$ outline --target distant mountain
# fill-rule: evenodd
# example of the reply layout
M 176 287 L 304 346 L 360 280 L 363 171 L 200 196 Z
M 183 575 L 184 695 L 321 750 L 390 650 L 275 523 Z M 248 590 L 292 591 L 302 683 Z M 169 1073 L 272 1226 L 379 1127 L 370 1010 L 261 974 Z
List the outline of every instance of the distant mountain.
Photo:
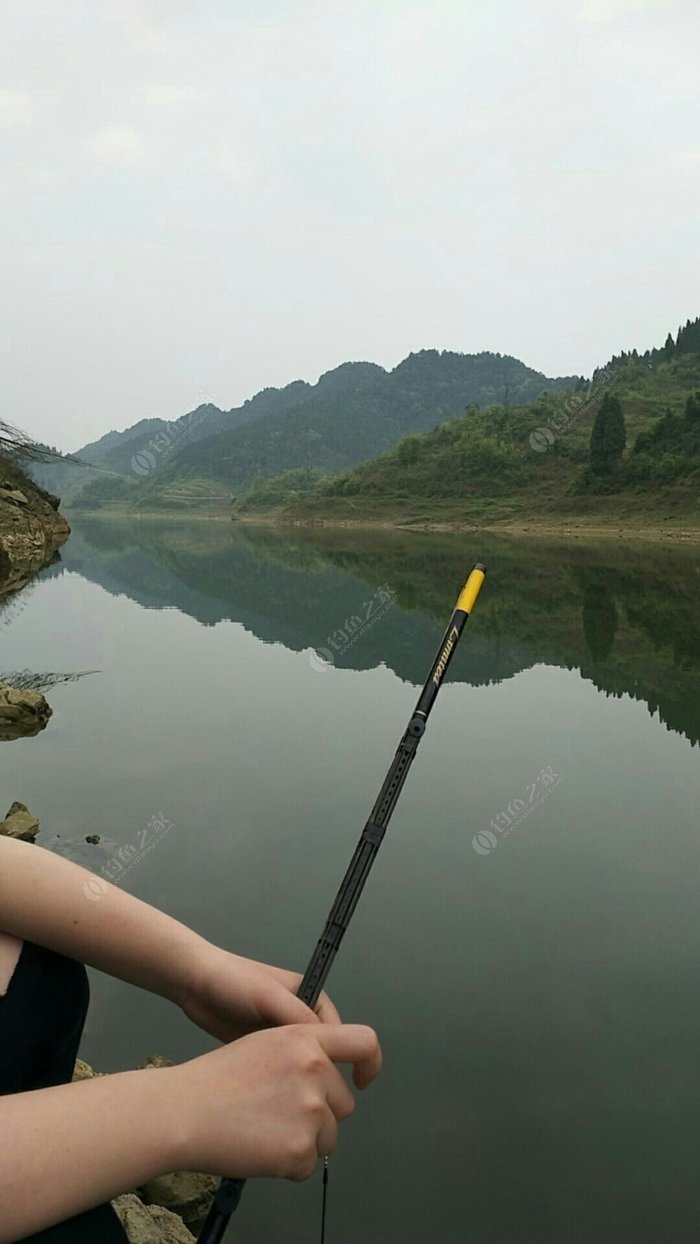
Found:
M 472 355 L 426 350 L 408 356 L 390 372 L 370 362 L 346 363 L 323 375 L 315 386 L 298 382 L 277 394 L 274 390 L 253 400 L 255 404 L 265 395 L 267 410 L 215 435 L 185 439 L 180 449 L 158 462 L 158 469 L 139 487 L 138 505 L 168 505 L 168 493 L 191 479 L 215 480 L 236 493 L 257 476 L 269 476 L 298 467 L 316 467 L 335 472 L 382 453 L 408 433 L 426 431 L 464 413 L 465 406 L 488 406 L 496 402 L 528 402 L 546 392 L 562 392 L 579 382 L 577 377 L 549 378 L 511 357 L 490 353 Z
M 135 424 L 122 431 L 111 431 L 95 441 L 84 445 L 76 454 L 87 461 L 98 464 L 108 459 L 111 454 L 131 442 L 153 434 L 167 427 L 166 421 L 159 418 L 145 418 L 140 420 Z
M 209 417 L 218 430 L 221 425 L 217 420 L 228 415 L 211 404 L 199 407 L 171 423 L 159 418 L 144 418 L 122 431 L 110 431 L 95 441 L 86 444 L 64 458 L 59 456 L 53 461 L 31 464 L 31 475 L 39 485 L 62 497 L 64 502 L 71 503 L 85 485 L 112 475 L 122 476 L 135 484 L 139 477 L 133 470 L 132 462 L 134 455 L 143 449 L 158 435 L 174 436 L 191 425 L 191 433 L 205 425 Z M 80 463 L 71 462 L 71 457 L 80 459 Z
M 429 349 L 409 356 L 390 372 L 371 362 L 348 362 L 322 375 L 315 385 L 298 379 L 281 388 L 267 387 L 238 407 L 227 411 L 207 402 L 173 421 L 145 417 L 120 432 L 113 430 L 73 452 L 85 466 L 61 459 L 31 467 L 35 481 L 70 505 L 84 486 L 111 474 L 121 476 L 134 488 L 140 504 L 164 504 L 163 493 L 182 481 L 203 478 L 235 492 L 257 475 L 268 476 L 300 465 L 339 470 L 386 450 L 409 431 L 423 431 L 462 413 L 467 405 L 485 406 L 498 401 L 528 402 L 544 392 L 560 392 L 574 384 L 576 377 L 551 379 L 511 357 L 488 353 L 469 355 Z M 149 453 L 158 469 L 149 476 Z
M 549 390 L 530 402 L 508 401 L 473 410 L 425 431 L 405 436 L 383 453 L 343 472 L 291 469 L 253 482 L 235 498 L 234 513 L 242 516 L 274 511 L 278 517 L 299 521 L 397 520 L 415 522 L 500 520 L 552 513 L 585 515 L 593 513 L 662 514 L 664 522 L 674 515 L 696 515 L 700 510 L 700 318 L 681 328 L 675 341 L 670 333 L 664 346 L 641 355 L 636 350 L 617 356 L 565 398 Z M 623 428 L 620 458 L 602 474 L 593 469 L 590 448 L 592 426 L 604 401 L 615 402 Z

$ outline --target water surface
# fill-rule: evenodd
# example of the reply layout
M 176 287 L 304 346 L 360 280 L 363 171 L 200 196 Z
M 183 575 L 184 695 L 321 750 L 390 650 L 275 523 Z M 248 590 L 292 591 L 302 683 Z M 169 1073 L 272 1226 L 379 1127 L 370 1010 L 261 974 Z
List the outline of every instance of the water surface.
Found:
M 347 1125 L 331 1173 L 328 1244 L 382 1241 L 500 1244 L 697 1239 L 700 1226 L 700 935 L 698 826 L 700 711 L 700 558 L 694 550 L 554 544 L 474 537 L 344 532 L 286 533 L 203 523 L 175 525 L 89 522 L 79 525 L 56 563 L 0 614 L 0 669 L 98 672 L 47 691 L 55 715 L 43 735 L 2 745 L 3 799 L 25 801 L 43 822 L 41 841 L 101 871 L 121 848 L 154 838 L 149 822 L 170 828 L 120 880 L 125 887 L 237 952 L 302 969 L 433 658 L 463 576 L 475 559 L 489 564 L 487 584 L 450 671 L 378 861 L 331 976 L 330 990 L 346 1018 L 374 1024 L 383 1040 L 386 1068 Z M 104 1071 L 136 1066 L 152 1051 L 183 1060 L 212 1044 L 166 1003 L 93 973 L 93 1001 L 82 1053 Z M 250 1186 L 228 1238 L 255 1244 L 317 1240 L 320 1185 L 269 1181 Z M 368 623 L 353 643 L 346 624 L 354 616 Z M 90 833 L 100 833 L 107 850 L 84 844 Z

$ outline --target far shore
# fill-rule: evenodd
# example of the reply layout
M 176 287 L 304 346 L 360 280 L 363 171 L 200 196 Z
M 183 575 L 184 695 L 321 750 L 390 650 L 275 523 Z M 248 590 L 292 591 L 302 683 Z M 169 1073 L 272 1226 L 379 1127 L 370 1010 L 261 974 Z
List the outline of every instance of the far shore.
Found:
M 572 538 L 615 539 L 656 542 L 700 543 L 700 526 L 690 525 L 677 526 L 641 525 L 633 521 L 622 523 L 615 521 L 605 525 L 568 520 L 555 522 L 550 518 L 538 518 L 516 522 L 418 522 L 412 523 L 384 520 L 343 520 L 337 519 L 305 521 L 296 519 L 243 516 L 236 521 L 251 526 L 264 526 L 305 528 L 382 529 L 406 532 L 413 531 L 453 534 L 477 532 L 523 536 Z
M 71 510 L 68 517 L 75 522 L 83 518 L 153 522 L 232 522 L 248 526 L 305 529 L 371 529 L 444 533 L 488 532 L 502 535 L 573 539 L 616 540 L 700 544 L 700 518 L 693 516 L 659 521 L 658 517 L 608 515 L 603 517 L 576 516 L 551 514 L 515 519 L 484 519 L 412 518 L 408 515 L 374 515 L 363 517 L 334 515 L 298 516 L 282 512 L 231 515 L 229 509 L 206 512 L 174 510 L 133 511 L 121 506 L 105 507 L 98 510 Z

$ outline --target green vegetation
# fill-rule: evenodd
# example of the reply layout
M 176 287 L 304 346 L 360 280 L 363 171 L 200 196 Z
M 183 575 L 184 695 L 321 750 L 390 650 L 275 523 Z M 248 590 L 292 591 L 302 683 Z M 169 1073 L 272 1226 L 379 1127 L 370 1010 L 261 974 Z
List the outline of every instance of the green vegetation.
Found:
M 495 354 L 464 355 L 427 349 L 411 355 L 390 372 L 370 363 L 346 363 L 321 377 L 316 386 L 297 384 L 284 402 L 228 431 L 183 444 L 182 448 L 162 460 L 157 469 L 140 487 L 140 505 L 158 504 L 158 493 L 194 476 L 219 481 L 234 492 L 248 486 L 252 480 L 306 467 L 333 473 L 383 452 L 408 434 L 423 432 L 463 413 L 465 405 L 487 406 L 496 401 L 528 402 L 547 390 L 564 392 L 575 380 L 571 377 L 553 381 L 515 359 Z
M 282 389 L 265 389 L 241 407 L 226 412 L 208 403 L 173 422 L 145 418 L 121 433 L 111 432 L 77 453 L 100 470 L 70 462 L 37 462 L 31 468 L 35 479 L 83 510 L 107 505 L 156 514 L 222 512 L 233 493 L 233 517 L 264 515 L 299 521 L 395 521 L 412 524 L 523 521 L 542 515 L 652 517 L 661 511 L 695 516 L 700 509 L 697 488 L 700 477 L 696 411 L 700 386 L 700 319 L 687 322 L 658 349 L 620 353 L 587 381 L 573 377 L 551 380 L 509 356 L 487 353 L 468 355 L 427 350 L 412 354 L 390 372 L 372 363 L 346 363 L 322 376 L 314 386 L 298 380 Z
M 75 507 L 92 510 L 101 508 L 105 503 L 121 502 L 130 500 L 133 487 L 126 479 L 118 475 L 101 475 L 87 483 L 76 496 L 73 502 Z
M 700 392 L 700 345 L 700 319 L 680 330 L 677 340 L 657 351 L 616 357 L 585 386 L 579 385 L 563 396 L 547 392 L 528 405 L 472 407 L 460 418 L 447 421 L 426 434 L 411 434 L 382 455 L 325 481 L 321 479 L 303 498 L 281 477 L 268 481 L 265 491 L 242 491 L 233 502 L 236 517 L 268 509 L 278 517 L 298 520 L 393 521 L 413 523 L 521 520 L 543 515 L 652 515 L 660 511 L 696 515 L 700 512 Z
M 606 393 L 595 417 L 590 440 L 590 470 L 593 475 L 608 475 L 619 466 L 626 443 L 626 434 L 624 417 L 620 401 L 612 393 Z
M 313 492 L 331 482 L 332 477 L 326 472 L 312 468 L 299 468 L 269 478 L 257 477 L 246 491 L 246 508 L 247 512 L 265 511 Z
M 298 380 L 280 389 L 266 388 L 237 408 L 225 412 L 209 402 L 172 422 L 145 417 L 122 432 L 113 431 L 64 458 L 60 455 L 33 470 L 35 480 L 71 505 L 85 485 L 99 476 L 95 468 L 122 476 L 139 485 L 139 508 L 171 509 L 162 496 L 194 479 L 209 480 L 218 493 L 247 486 L 251 481 L 295 469 L 340 470 L 382 452 L 408 433 L 426 430 L 462 412 L 468 403 L 485 406 L 497 401 L 526 403 L 546 391 L 563 392 L 576 378 L 551 379 L 508 356 L 484 352 L 475 356 L 427 350 L 409 356 L 390 372 L 371 362 L 346 363 L 322 376 L 315 386 Z M 150 455 L 156 464 L 146 475 L 133 464 L 136 455 Z
M 224 412 L 212 404 L 203 404 L 171 423 L 159 418 L 144 418 L 121 432 L 111 431 L 95 441 L 84 445 L 72 455 L 62 455 L 53 448 L 46 460 L 31 466 L 32 477 L 43 487 L 61 496 L 65 503 L 73 505 L 85 486 L 109 473 L 137 484 L 140 476 L 134 468 L 134 456 L 149 450 L 160 461 L 161 454 L 171 452 L 186 441 L 193 442 L 199 437 L 212 435 L 233 418 L 244 417 L 238 412 Z
M 684 478 L 700 485 L 700 393 L 688 396 L 682 417 L 669 410 L 648 431 L 639 433 L 632 454 L 626 462 L 623 477 L 626 486 L 642 485 L 648 482 L 663 484 Z
M 231 495 L 218 481 L 205 478 L 194 477 L 165 484 L 153 493 L 145 503 L 141 489 L 135 490 L 135 499 L 131 508 L 136 511 L 149 510 L 177 513 L 182 511 L 191 512 L 205 511 L 207 512 L 229 510 Z
M 96 441 L 85 445 L 73 455 L 62 456 L 57 450 L 52 449 L 52 457 L 31 467 L 32 476 L 39 485 L 61 497 L 63 503 L 72 504 L 86 485 L 104 478 L 107 472 L 113 472 L 118 475 L 125 475 L 129 469 L 124 460 L 124 452 L 129 446 L 138 444 L 143 438 L 154 434 L 166 425 L 162 419 L 142 420 L 123 432 L 111 431 Z M 129 452 L 131 456 L 135 451 L 133 446 Z M 133 472 L 129 472 L 133 480 Z

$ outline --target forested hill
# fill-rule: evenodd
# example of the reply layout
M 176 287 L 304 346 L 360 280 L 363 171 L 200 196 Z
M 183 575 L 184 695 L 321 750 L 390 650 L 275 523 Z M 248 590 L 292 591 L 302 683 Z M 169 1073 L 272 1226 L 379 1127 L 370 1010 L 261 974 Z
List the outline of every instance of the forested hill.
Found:
M 278 411 L 292 409 L 311 386 L 301 381 L 295 381 L 281 389 L 265 388 L 238 408 L 223 410 L 208 401 L 172 421 L 156 418 L 142 418 L 122 431 L 111 431 L 63 457 L 56 451 L 56 460 L 31 464 L 32 476 L 41 486 L 71 502 L 89 484 L 97 484 L 96 490 L 121 496 L 127 495 L 125 485 L 137 483 L 140 477 L 134 469 L 134 457 L 155 444 L 159 453 L 165 448 L 172 452 L 186 443 L 190 445 L 201 439 Z M 121 487 L 114 486 L 123 480 Z
M 72 456 L 95 467 L 74 464 L 67 456 L 31 468 L 37 482 L 69 503 L 89 484 L 84 503 L 139 494 L 139 504 L 166 504 L 160 494 L 183 481 L 200 480 L 203 491 L 237 490 L 255 475 L 270 475 L 302 464 L 340 470 L 381 452 L 409 432 L 426 430 L 463 411 L 466 404 L 482 406 L 498 401 L 528 401 L 546 391 L 561 391 L 577 381 L 573 377 L 551 379 L 511 357 L 487 352 L 471 355 L 426 350 L 409 356 L 390 372 L 370 362 L 348 362 L 324 374 L 314 386 L 299 379 L 281 388 L 267 387 L 237 407 L 227 411 L 207 402 L 173 421 L 144 417 L 122 431 L 112 431 L 74 451 Z M 155 455 L 158 469 L 148 481 L 134 465 L 134 458 L 143 453 Z
M 487 352 L 474 355 L 426 350 L 410 355 L 390 372 L 372 363 L 347 363 L 323 375 L 315 386 L 298 383 L 282 391 L 280 399 L 263 415 L 223 431 L 194 440 L 187 438 L 177 452 L 162 458 L 156 471 L 139 488 L 138 504 L 167 504 L 169 490 L 192 479 L 217 481 L 236 492 L 256 476 L 267 476 L 298 466 L 340 470 L 383 452 L 408 433 L 424 431 L 462 413 L 466 405 L 487 406 L 497 401 L 526 402 L 547 391 L 561 392 L 579 381 L 573 377 L 550 379 L 513 358 Z
M 421 435 L 408 435 L 383 454 L 352 469 L 329 476 L 314 470 L 299 470 L 257 481 L 234 501 L 239 515 L 274 510 L 289 518 L 353 519 L 376 518 L 482 520 L 557 513 L 653 513 L 663 506 L 664 521 L 677 512 L 700 514 L 700 320 L 695 320 L 660 348 L 641 355 L 636 351 L 613 357 L 588 385 L 564 396 L 546 393 L 533 402 L 501 402 L 486 409 L 474 409 Z
M 186 434 L 193 439 L 202 434 L 202 429 L 217 427 L 234 412 L 224 412 L 212 404 L 203 404 L 172 422 L 157 418 L 144 418 L 122 431 L 110 431 L 95 441 L 82 446 L 64 458 L 57 451 L 54 460 L 38 461 L 29 465 L 32 476 L 39 485 L 70 503 L 86 485 L 97 481 L 101 484 L 110 479 L 137 479 L 132 466 L 134 455 L 144 450 L 155 437 L 164 436 L 175 443 Z

